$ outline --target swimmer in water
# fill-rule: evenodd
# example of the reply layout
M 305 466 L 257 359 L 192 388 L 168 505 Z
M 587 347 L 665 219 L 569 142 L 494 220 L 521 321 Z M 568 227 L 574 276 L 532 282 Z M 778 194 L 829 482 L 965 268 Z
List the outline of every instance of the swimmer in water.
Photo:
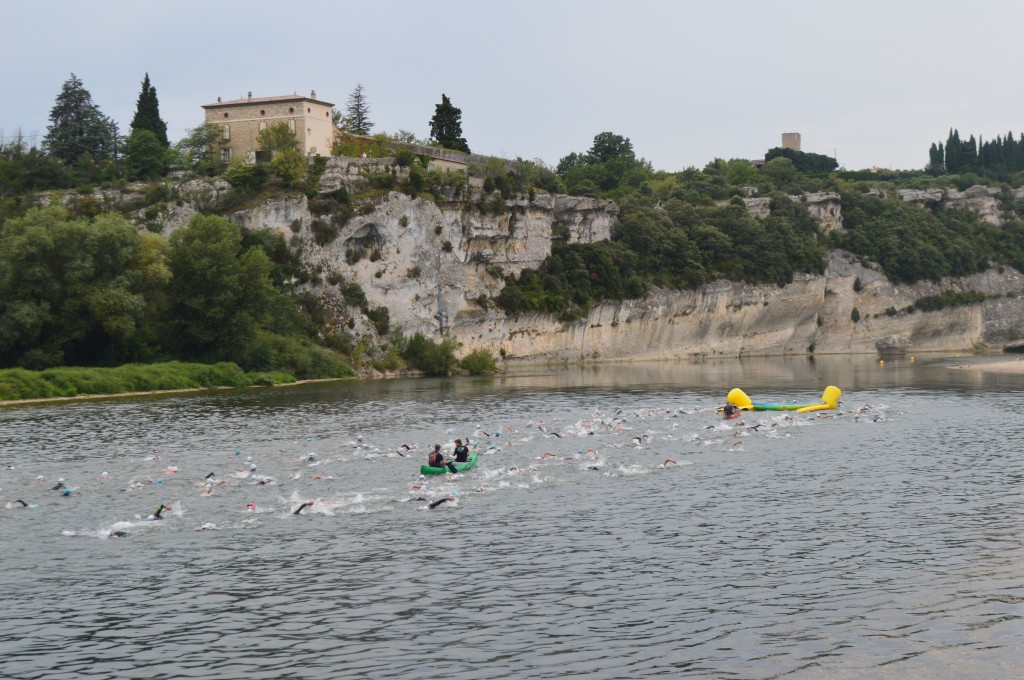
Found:
M 678 465 L 677 461 L 676 461 L 672 459 L 666 458 L 664 462 L 660 465 L 662 466 L 660 467 L 667 468 L 671 465 Z
M 449 496 L 433 502 L 428 505 L 428 509 L 434 509 L 444 503 L 450 501 L 454 500 L 454 496 Z
M 173 508 L 164 504 L 160 504 L 156 511 L 146 519 L 153 520 L 160 520 L 165 519 L 160 515 L 165 509 L 169 510 Z
M 65 483 L 63 478 L 58 478 L 57 484 L 50 489 L 56 491 L 65 489 Z
M 12 500 L 7 502 L 7 508 L 13 508 L 17 506 L 14 504 L 19 504 L 23 507 L 29 507 L 29 504 L 24 501 L 20 499 Z
M 312 501 L 306 501 L 299 506 L 293 513 L 295 515 L 299 515 L 305 508 L 313 506 L 314 502 Z

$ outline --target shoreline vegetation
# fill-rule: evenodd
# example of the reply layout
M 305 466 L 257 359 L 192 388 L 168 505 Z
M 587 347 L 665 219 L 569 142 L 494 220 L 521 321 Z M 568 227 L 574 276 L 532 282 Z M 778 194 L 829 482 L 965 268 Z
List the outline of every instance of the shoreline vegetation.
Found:
M 37 401 L 81 399 L 213 389 L 287 385 L 301 382 L 293 375 L 279 371 L 245 372 L 236 364 L 229 362 L 206 364 L 178 362 L 165 362 L 154 364 L 128 364 L 116 367 L 60 367 L 37 371 L 18 368 L 0 370 L 0 404 L 5 405 Z M 357 374 L 347 366 L 335 376 L 323 376 L 324 379 L 354 378 Z
M 350 369 L 343 375 L 300 380 L 289 374 L 277 372 L 244 372 L 235 364 L 227 362 L 212 365 L 167 362 L 159 364 L 130 364 L 112 368 L 93 368 L 67 367 L 35 371 L 20 369 L 0 369 L 0 407 L 39 403 L 196 392 L 210 390 L 255 387 L 279 387 L 351 379 L 375 379 L 380 376 L 387 377 L 394 374 L 360 375 Z M 982 360 L 947 366 L 947 368 L 1005 375 L 1024 375 L 1024 357 L 996 361 Z

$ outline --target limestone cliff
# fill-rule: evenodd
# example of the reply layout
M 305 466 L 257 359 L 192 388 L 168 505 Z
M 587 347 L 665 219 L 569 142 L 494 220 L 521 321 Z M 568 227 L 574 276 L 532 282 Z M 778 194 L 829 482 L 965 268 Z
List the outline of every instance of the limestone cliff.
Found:
M 962 279 L 895 287 L 876 271 L 861 266 L 855 259 L 837 251 L 832 253 L 824 276 L 804 276 L 783 288 L 718 282 L 693 291 L 658 291 L 643 300 L 608 303 L 594 308 L 584 321 L 563 325 L 547 315 L 529 314 L 512 320 L 492 312 L 485 318 L 468 319 L 454 328 L 465 349 L 501 347 L 511 357 L 552 360 L 609 358 L 658 359 L 724 355 L 737 356 L 818 353 L 875 353 L 877 341 L 892 335 L 909 342 L 912 351 L 964 351 L 983 347 L 988 342 L 1011 337 L 1024 328 L 1024 276 L 1014 270 L 992 271 Z M 984 303 L 934 312 L 903 312 L 919 298 L 951 289 L 982 292 L 995 296 Z M 853 289 L 858 277 L 862 284 L 859 292 Z M 853 309 L 858 309 L 859 321 L 853 322 Z
M 784 288 L 720 281 L 692 291 L 655 290 L 645 299 L 599 305 L 579 322 L 563 323 L 549 315 L 531 314 L 509 319 L 489 301 L 503 287 L 503 276 L 539 266 L 556 240 L 589 243 L 610 238 L 618 212 L 612 202 L 542 193 L 505 200 L 485 192 L 476 184 L 447 190 L 432 201 L 395 192 L 377 192 L 327 239 L 315 231 L 330 217 L 314 215 L 305 195 L 277 197 L 229 216 L 243 227 L 277 229 L 317 277 L 309 287 L 325 304 L 335 327 L 374 340 L 373 324 L 342 297 L 345 285 L 354 281 L 362 287 L 369 308 L 387 307 L 392 327 L 437 338 L 451 332 L 467 352 L 479 347 L 525 360 L 560 360 L 822 353 L 874 353 L 879 340 L 912 351 L 963 351 L 1019 336 L 1024 328 L 1024 276 L 1009 267 L 965 278 L 898 286 L 843 252 L 832 252 L 824 276 L 801 275 Z M 216 202 L 229 189 L 224 182 L 197 182 L 179 186 L 177 201 L 168 201 L 157 215 L 139 215 L 139 222 L 166 233 L 185 224 L 190 216 Z M 321 197 L 343 187 L 353 196 L 365 189 L 368 175 L 390 173 L 400 179 L 406 171 L 388 159 L 332 159 L 321 183 Z M 899 193 L 903 200 L 924 204 L 945 200 L 954 208 L 979 211 L 987 219 L 999 217 L 998 191 L 981 188 L 959 192 L 954 189 Z M 928 313 L 906 311 L 917 299 L 949 290 L 980 291 L 990 297 L 983 303 Z M 790 197 L 807 206 L 825 231 L 843 228 L 839 195 L 826 193 Z M 748 210 L 760 216 L 767 210 L 767 199 L 747 198 Z

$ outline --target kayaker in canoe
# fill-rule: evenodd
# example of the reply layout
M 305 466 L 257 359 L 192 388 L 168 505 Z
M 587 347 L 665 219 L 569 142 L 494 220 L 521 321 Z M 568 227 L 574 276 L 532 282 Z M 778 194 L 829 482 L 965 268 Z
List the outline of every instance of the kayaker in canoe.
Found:
M 439 468 L 447 467 L 452 473 L 459 472 L 455 467 L 453 462 L 446 461 L 445 457 L 441 451 L 441 444 L 435 444 L 433 449 L 428 456 L 428 465 L 432 467 Z
M 468 462 L 469 458 L 469 450 L 468 446 L 462 444 L 462 439 L 455 439 L 455 447 L 454 451 L 455 457 L 455 462 L 460 463 Z

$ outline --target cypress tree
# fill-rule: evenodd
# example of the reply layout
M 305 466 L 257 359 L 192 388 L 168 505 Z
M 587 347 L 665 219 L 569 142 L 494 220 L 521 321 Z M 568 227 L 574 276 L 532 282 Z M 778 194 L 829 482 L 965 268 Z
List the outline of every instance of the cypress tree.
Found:
M 461 118 L 461 109 L 453 106 L 446 95 L 442 93 L 442 102 L 435 107 L 435 113 L 430 122 L 430 136 L 445 148 L 461 151 L 467 153 L 471 153 L 466 140 L 462 137 Z
M 132 133 L 139 130 L 147 130 L 152 131 L 165 149 L 169 146 L 167 135 L 167 125 L 160 117 L 158 100 L 155 87 L 151 85 L 147 72 L 142 85 L 137 104 L 136 112 L 131 124 Z
M 936 173 L 941 169 L 942 161 L 941 152 L 935 143 L 932 143 L 929 150 L 929 170 Z
M 369 117 L 370 109 L 363 91 L 363 87 L 360 82 L 355 88 L 350 95 L 347 103 L 346 116 L 344 120 L 346 126 L 349 131 L 355 134 L 362 135 L 368 135 L 373 127 L 373 124 Z
M 961 154 L 962 168 L 969 171 L 973 171 L 977 169 L 978 152 L 976 140 L 972 134 L 967 141 L 962 142 L 962 149 Z
M 946 156 L 945 163 L 948 174 L 957 174 L 960 170 L 962 166 L 961 161 L 961 146 L 958 131 L 951 129 L 946 144 Z

